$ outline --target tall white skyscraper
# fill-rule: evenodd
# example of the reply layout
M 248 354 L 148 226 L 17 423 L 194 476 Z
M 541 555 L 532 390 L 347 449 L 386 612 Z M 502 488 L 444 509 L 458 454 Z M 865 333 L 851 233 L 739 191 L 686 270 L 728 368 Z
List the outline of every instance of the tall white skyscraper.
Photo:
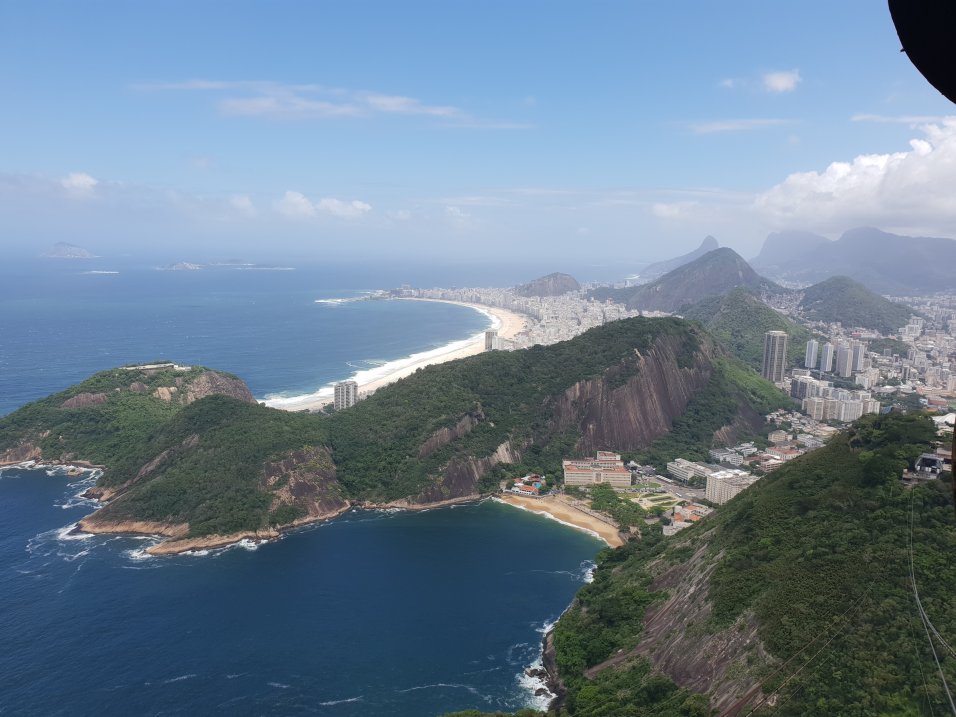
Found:
M 841 345 L 837 348 L 836 357 L 836 362 L 835 373 L 842 377 L 847 378 L 852 374 L 852 352 L 850 347 L 846 345 Z
M 762 374 L 765 378 L 775 383 L 783 382 L 787 361 L 787 355 L 788 335 L 781 331 L 770 331 L 765 333 L 765 339 Z
M 827 373 L 832 372 L 834 359 L 834 347 L 830 342 L 825 342 L 822 347 L 821 353 L 820 370 Z
M 819 344 L 816 340 L 812 339 L 807 342 L 804 367 L 811 369 L 816 368 L 817 362 L 817 353 Z
M 348 380 L 339 382 L 334 385 L 334 406 L 335 410 L 340 410 L 356 405 L 358 394 L 358 384 L 354 381 Z
M 852 370 L 857 371 L 862 370 L 866 351 L 866 344 L 858 341 L 851 342 L 852 360 Z

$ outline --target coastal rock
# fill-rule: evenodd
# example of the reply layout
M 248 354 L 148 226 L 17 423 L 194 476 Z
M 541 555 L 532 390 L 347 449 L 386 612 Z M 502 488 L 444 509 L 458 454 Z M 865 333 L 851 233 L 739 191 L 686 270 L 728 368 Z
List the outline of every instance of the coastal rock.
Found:
M 146 384 L 137 381 L 130 384 L 129 389 L 132 393 L 144 394 L 148 392 L 148 387 Z
M 63 402 L 60 408 L 71 409 L 86 408 L 91 406 L 105 403 L 108 397 L 103 393 L 80 393 Z
M 288 454 L 280 460 L 265 464 L 262 474 L 261 485 L 272 493 L 273 498 L 270 510 L 274 511 L 283 506 L 290 506 L 303 513 L 307 520 L 321 519 L 335 515 L 349 508 L 351 503 L 344 497 L 344 492 L 337 480 L 335 466 L 327 449 L 320 447 L 308 447 Z
M 0 465 L 7 464 L 16 464 L 32 460 L 36 461 L 42 458 L 41 450 L 37 446 L 30 442 L 25 441 L 0 453 Z

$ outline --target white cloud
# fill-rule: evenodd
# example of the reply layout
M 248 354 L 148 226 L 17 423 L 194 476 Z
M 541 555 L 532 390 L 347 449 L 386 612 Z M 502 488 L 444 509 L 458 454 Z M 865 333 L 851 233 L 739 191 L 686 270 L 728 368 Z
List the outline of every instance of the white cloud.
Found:
M 365 103 L 373 110 L 386 113 L 421 115 L 428 115 L 442 117 L 457 117 L 463 114 L 461 110 L 455 107 L 447 106 L 435 106 L 427 105 L 415 99 L 407 97 L 376 94 L 369 94 L 364 97 Z
M 316 207 L 306 196 L 299 192 L 290 190 L 285 192 L 284 196 L 273 203 L 274 209 L 282 215 L 292 218 L 302 218 L 315 216 L 316 211 Z
M 240 98 L 227 98 L 220 101 L 217 105 L 223 114 L 229 116 L 261 116 L 282 119 L 313 119 L 362 115 L 362 110 L 353 104 L 337 104 L 290 94 Z
M 956 194 L 951 190 L 956 184 L 956 117 L 943 123 L 921 126 L 924 136 L 910 140 L 910 150 L 886 154 L 859 155 L 850 161 L 833 162 L 823 170 L 790 174 L 784 181 L 759 195 L 754 202 L 754 208 L 775 226 L 802 226 L 821 231 L 839 231 L 864 223 L 900 231 L 947 233 L 956 231 Z
M 291 218 L 309 218 L 314 217 L 319 213 L 346 219 L 351 219 L 359 217 L 369 212 L 373 207 L 369 204 L 359 200 L 345 201 L 330 197 L 322 198 L 314 202 L 300 192 L 290 190 L 285 192 L 282 198 L 273 202 L 273 207 L 278 213 Z
M 785 93 L 792 92 L 802 80 L 800 73 L 798 69 L 793 69 L 795 70 L 770 72 L 763 75 L 763 86 L 766 91 L 773 93 Z
M 656 203 L 652 205 L 652 213 L 657 217 L 667 219 L 677 218 L 681 216 L 683 205 L 680 203 Z
M 400 221 L 407 221 L 411 219 L 412 213 L 408 210 L 401 209 L 403 210 L 389 211 L 388 216 L 393 219 Z
M 99 183 L 99 181 L 87 173 L 79 172 L 73 172 L 62 178 L 60 181 L 61 186 L 72 196 L 78 198 L 88 198 L 93 196 L 96 187 Z
M 731 132 L 750 131 L 791 124 L 793 120 L 774 118 L 754 118 L 750 119 L 723 120 L 695 123 L 689 125 L 692 132 L 696 134 L 709 134 Z
M 446 215 L 459 220 L 468 218 L 470 215 L 457 206 L 446 206 L 445 211 Z
M 316 206 L 318 211 L 338 217 L 343 218 L 355 218 L 363 215 L 372 210 L 371 205 L 365 202 L 357 200 L 349 201 L 344 201 L 333 198 L 321 198 Z
M 241 214 L 249 217 L 256 216 L 258 212 L 250 197 L 246 195 L 235 195 L 230 198 L 229 202 L 231 207 Z
M 444 125 L 464 128 L 515 129 L 529 128 L 528 124 L 487 120 L 474 117 L 460 108 L 448 105 L 432 104 L 407 96 L 329 87 L 316 84 L 294 84 L 269 81 L 224 81 L 199 79 L 180 82 L 148 83 L 133 85 L 133 89 L 144 91 L 169 91 L 205 93 L 213 96 L 216 108 L 225 116 L 250 116 L 291 120 L 309 120 L 346 117 L 409 116 L 429 117 L 441 121 Z
M 740 85 L 740 80 L 733 78 L 724 78 L 719 81 L 718 86 L 724 89 L 733 89 Z
M 935 124 L 944 123 L 955 118 L 943 116 L 910 115 L 890 116 L 860 113 L 852 116 L 850 121 L 857 122 L 868 122 L 881 123 L 904 124 L 913 126 L 937 123 Z

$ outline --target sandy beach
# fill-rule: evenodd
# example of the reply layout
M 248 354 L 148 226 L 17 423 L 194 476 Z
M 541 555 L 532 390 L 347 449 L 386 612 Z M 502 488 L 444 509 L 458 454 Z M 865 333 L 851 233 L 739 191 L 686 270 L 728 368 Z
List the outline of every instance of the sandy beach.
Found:
M 547 515 L 561 522 L 596 535 L 611 547 L 618 547 L 624 545 L 617 528 L 590 515 L 570 504 L 564 496 L 548 496 L 540 498 L 534 498 L 524 497 L 512 494 L 503 494 L 496 496 L 497 500 L 516 507 Z
M 359 383 L 359 393 L 367 395 L 384 386 L 412 374 L 420 368 L 478 354 L 484 350 L 484 336 L 483 332 L 464 340 L 451 343 L 441 348 L 390 362 L 391 370 L 384 374 L 364 383 Z M 477 310 L 491 318 L 494 327 L 502 338 L 512 338 L 525 329 L 527 320 L 524 316 L 502 308 L 447 300 L 403 298 L 391 300 L 416 301 L 431 301 L 461 305 Z M 266 404 L 272 407 L 292 411 L 317 410 L 332 402 L 331 388 L 327 387 L 313 394 L 292 398 L 284 398 L 265 400 Z

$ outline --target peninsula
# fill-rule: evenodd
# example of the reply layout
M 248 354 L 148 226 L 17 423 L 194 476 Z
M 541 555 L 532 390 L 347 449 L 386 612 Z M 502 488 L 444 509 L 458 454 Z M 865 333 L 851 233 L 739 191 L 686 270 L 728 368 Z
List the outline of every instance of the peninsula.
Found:
M 245 538 L 268 539 L 289 528 L 332 517 L 353 506 L 421 508 L 474 499 L 497 492 L 509 465 L 521 465 L 542 474 L 560 475 L 562 458 L 571 453 L 586 454 L 605 447 L 637 451 L 663 439 L 686 411 L 701 417 L 679 440 L 702 443 L 697 450 L 706 450 L 716 432 L 732 433 L 741 428 L 740 415 L 758 418 L 785 401 L 784 396 L 722 350 L 698 325 L 676 319 L 632 318 L 591 329 L 575 339 L 528 351 L 494 351 L 426 367 L 379 390 L 352 408 L 327 416 L 281 411 L 257 404 L 240 378 L 209 369 L 158 363 L 104 371 L 69 389 L 26 406 L 0 420 L 0 462 L 85 460 L 106 467 L 91 494 L 107 503 L 81 523 L 85 531 L 156 534 L 168 539 L 152 552 L 174 552 L 229 543 Z

